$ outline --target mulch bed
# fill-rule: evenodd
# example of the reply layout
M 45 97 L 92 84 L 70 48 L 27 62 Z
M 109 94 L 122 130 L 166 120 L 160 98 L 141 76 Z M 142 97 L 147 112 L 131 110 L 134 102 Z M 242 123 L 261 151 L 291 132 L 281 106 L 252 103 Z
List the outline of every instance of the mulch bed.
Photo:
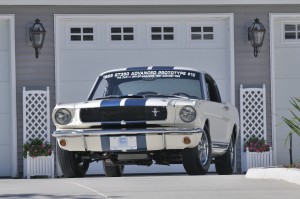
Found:
M 285 166 L 287 168 L 295 168 L 300 169 L 300 163 L 293 163 L 293 164 Z

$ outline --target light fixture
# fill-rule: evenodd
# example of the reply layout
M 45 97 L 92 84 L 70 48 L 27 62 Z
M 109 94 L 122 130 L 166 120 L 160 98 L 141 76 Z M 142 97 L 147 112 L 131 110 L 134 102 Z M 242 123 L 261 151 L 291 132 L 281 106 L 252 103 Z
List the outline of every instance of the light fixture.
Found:
M 46 31 L 44 27 L 38 18 L 34 21 L 36 22 L 31 26 L 29 30 L 30 40 L 31 43 L 33 48 L 35 49 L 35 55 L 37 59 L 39 57 L 40 51 L 43 46 L 44 41 L 45 37 Z
M 249 27 L 248 28 L 248 39 L 251 43 L 251 44 L 254 49 L 254 56 L 257 57 L 259 48 L 263 45 L 263 42 L 266 30 L 262 24 L 257 17 L 256 19 L 255 17 L 254 23 Z

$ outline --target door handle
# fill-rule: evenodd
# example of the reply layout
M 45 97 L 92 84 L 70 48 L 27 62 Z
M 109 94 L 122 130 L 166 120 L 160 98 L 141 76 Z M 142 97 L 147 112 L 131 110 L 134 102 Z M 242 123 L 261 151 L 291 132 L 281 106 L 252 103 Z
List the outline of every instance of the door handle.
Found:
M 230 109 L 228 106 L 224 106 L 224 110 L 227 111 Z

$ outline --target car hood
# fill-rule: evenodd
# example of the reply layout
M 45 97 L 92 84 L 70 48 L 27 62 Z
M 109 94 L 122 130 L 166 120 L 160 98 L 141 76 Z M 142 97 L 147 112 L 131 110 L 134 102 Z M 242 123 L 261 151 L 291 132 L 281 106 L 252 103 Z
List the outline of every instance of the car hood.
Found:
M 67 105 L 69 107 L 74 106 L 72 107 L 76 109 L 89 108 L 104 107 L 108 107 L 133 106 L 164 106 L 187 105 L 194 106 L 197 100 L 196 99 L 182 98 L 120 98 L 122 99 L 116 98 L 112 98 L 114 99 L 105 99 L 89 101 L 75 104 L 71 104 Z

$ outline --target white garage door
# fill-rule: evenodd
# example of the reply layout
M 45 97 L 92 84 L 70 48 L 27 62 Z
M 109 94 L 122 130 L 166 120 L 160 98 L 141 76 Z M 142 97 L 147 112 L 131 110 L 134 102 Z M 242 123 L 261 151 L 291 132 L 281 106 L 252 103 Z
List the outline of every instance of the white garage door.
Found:
M 233 76 L 232 46 L 230 24 L 232 20 L 233 16 L 231 14 L 221 16 L 205 15 L 98 15 L 70 16 L 56 15 L 56 43 L 57 101 L 62 103 L 69 102 L 73 102 L 85 100 L 96 77 L 103 71 L 117 68 L 121 68 L 133 66 L 186 66 L 209 72 L 216 80 L 220 90 L 223 101 L 233 102 L 232 92 L 234 89 L 231 77 Z
M 273 55 L 274 63 L 273 67 L 274 73 L 274 84 L 273 86 L 275 102 L 274 106 L 276 118 L 274 121 L 274 127 L 276 131 L 275 137 L 277 161 L 278 164 L 289 164 L 289 144 L 285 145 L 285 141 L 287 134 L 290 130 L 285 124 L 279 125 L 278 124 L 282 123 L 281 116 L 292 117 L 289 111 L 292 107 L 289 102 L 293 96 L 300 98 L 300 91 L 299 87 L 300 83 L 300 22 L 300 14 L 295 16 L 277 16 L 275 15 L 273 23 L 274 44 Z M 294 162 L 300 162 L 300 138 L 294 135 L 293 140 L 293 144 Z
M 11 25 L 9 17 L 4 16 L 0 15 L 0 68 L 0 91 L 1 95 L 0 100 L 0 146 L 0 176 L 11 176 L 15 175 L 13 168 L 16 168 L 12 161 L 15 156 L 16 158 L 16 151 L 13 151 L 12 142 L 13 134 L 12 123 L 16 121 L 12 121 L 12 94 L 13 90 L 11 82 L 11 72 L 12 68 L 11 57 L 11 39 L 10 35 L 14 33 L 11 32 Z

